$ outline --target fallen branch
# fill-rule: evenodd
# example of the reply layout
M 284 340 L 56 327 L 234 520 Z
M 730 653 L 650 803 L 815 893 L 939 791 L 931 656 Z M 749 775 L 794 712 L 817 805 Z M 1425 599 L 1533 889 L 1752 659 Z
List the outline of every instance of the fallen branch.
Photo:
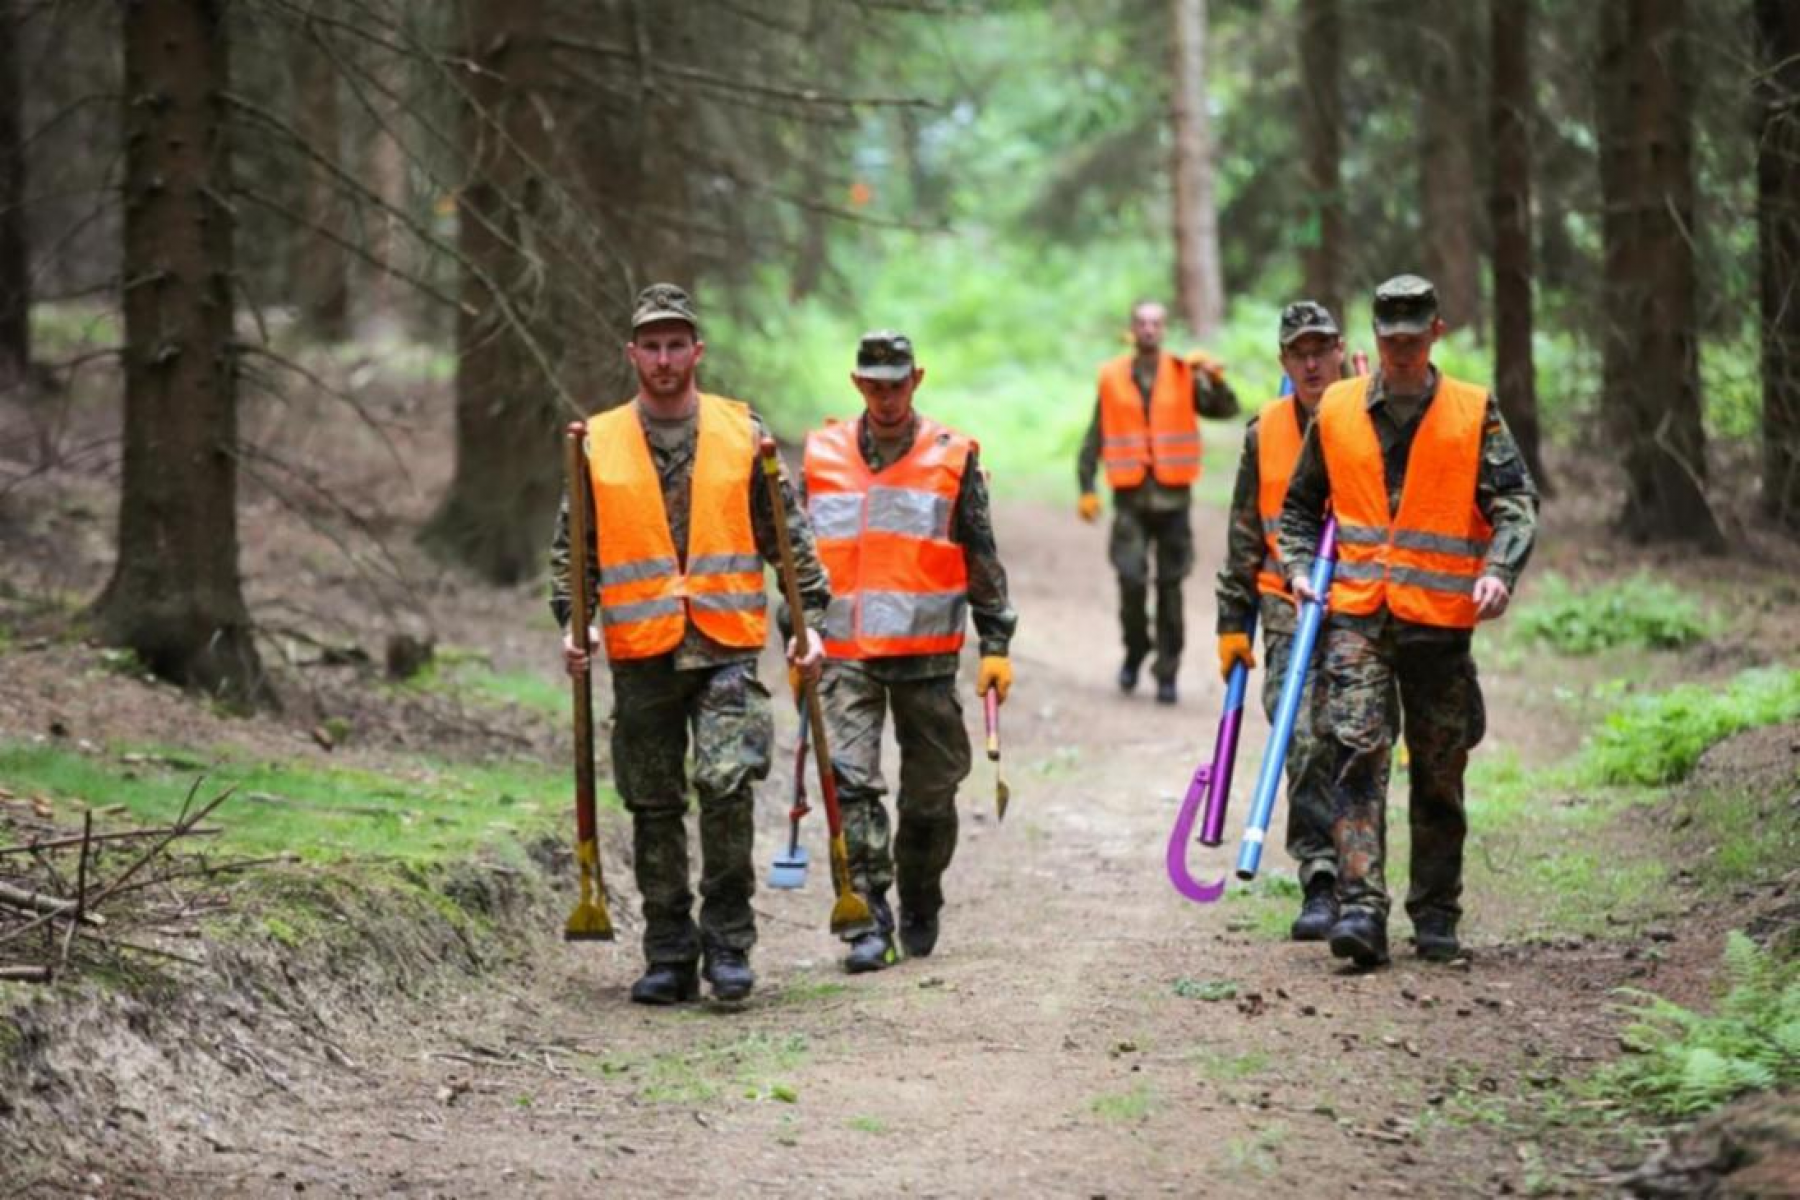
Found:
M 51 967 L 40 965 L 0 965 L 0 981 L 11 981 L 49 983 L 52 977 Z
M 85 839 L 80 836 L 70 836 L 18 845 L 0 847 L 0 857 L 46 850 L 61 849 L 80 846 Z M 90 841 L 96 843 L 116 841 L 135 840 L 165 835 L 173 831 L 167 827 L 160 828 L 127 830 L 93 834 Z M 189 829 L 182 835 L 196 837 L 213 836 L 222 832 L 221 826 Z
M 0 904 L 11 908 L 39 912 L 51 916 L 71 916 L 91 926 L 104 926 L 104 918 L 94 913 L 82 912 L 79 902 L 33 892 L 0 882 Z

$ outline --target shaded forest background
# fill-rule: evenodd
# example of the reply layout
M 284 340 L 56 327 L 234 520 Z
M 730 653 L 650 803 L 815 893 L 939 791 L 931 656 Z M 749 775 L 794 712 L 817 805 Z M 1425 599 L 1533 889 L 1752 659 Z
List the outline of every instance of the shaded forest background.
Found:
M 341 420 L 378 422 L 358 401 L 371 364 L 405 372 L 455 413 L 456 470 L 418 537 L 445 562 L 498 585 L 539 573 L 559 485 L 555 439 L 562 423 L 631 394 L 619 346 L 632 293 L 655 278 L 689 284 L 704 312 L 708 389 L 746 397 L 788 435 L 854 407 L 845 378 L 857 333 L 881 325 L 911 332 L 928 372 L 924 404 L 978 435 L 1000 489 L 1067 488 L 1098 361 L 1117 348 L 1127 305 L 1138 296 L 1169 296 L 1191 339 L 1222 355 L 1248 404 L 1275 391 L 1275 311 L 1303 293 L 1329 302 L 1364 349 L 1372 285 L 1404 270 L 1434 278 L 1453 332 L 1438 360 L 1454 373 L 1493 385 L 1552 498 L 1565 470 L 1605 491 L 1622 537 L 1722 550 L 1800 528 L 1800 6 L 1780 0 L 1490 0 L 1428 6 L 1394 0 L 483 0 L 409 5 L 363 0 L 0 0 L 0 516 L 53 467 L 118 478 L 118 562 L 87 614 L 94 631 L 167 677 L 252 704 L 269 697 L 237 565 L 240 480 L 305 495 L 310 465 L 240 433 L 239 411 L 308 390 L 332 395 Z M 378 536 L 348 500 L 337 515 L 349 542 Z

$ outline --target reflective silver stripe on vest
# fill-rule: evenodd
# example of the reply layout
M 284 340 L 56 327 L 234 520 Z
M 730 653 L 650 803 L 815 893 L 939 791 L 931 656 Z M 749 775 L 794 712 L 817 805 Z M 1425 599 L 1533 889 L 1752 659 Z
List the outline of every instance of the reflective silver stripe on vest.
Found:
M 1380 562 L 1339 561 L 1334 570 L 1334 579 L 1360 582 L 1384 580 L 1386 573 L 1385 565 Z
M 1427 590 L 1466 596 L 1471 594 L 1476 577 L 1474 573 L 1460 575 L 1428 571 L 1405 567 L 1395 566 L 1389 570 L 1389 584 L 1407 584 Z
M 1146 436 L 1142 434 L 1129 434 L 1125 435 L 1103 437 L 1102 448 L 1130 448 L 1135 449 L 1144 446 L 1147 442 Z
M 861 635 L 875 638 L 903 638 L 952 636 L 962 632 L 966 619 L 967 601 L 964 593 L 865 592 L 861 596 Z
M 1385 545 L 1388 538 L 1388 528 L 1365 526 L 1340 522 L 1337 535 L 1340 543 L 1358 545 Z
M 669 596 L 619 605 L 603 605 L 601 613 L 604 626 L 611 626 L 630 623 L 668 615 L 678 615 L 682 612 L 680 598 Z
M 827 493 L 809 496 L 808 509 L 816 537 L 821 539 L 846 540 L 857 538 L 861 531 L 863 496 L 853 493 Z
M 869 530 L 891 533 L 922 539 L 944 539 L 948 536 L 951 506 L 948 499 L 928 491 L 887 487 L 872 487 L 868 494 L 868 510 L 867 523 Z
M 1278 534 L 1281 522 L 1279 516 L 1272 518 L 1262 518 L 1261 523 L 1262 529 L 1265 535 L 1273 536 Z
M 1162 432 L 1152 434 L 1153 440 L 1159 443 L 1183 443 L 1198 444 L 1199 440 L 1198 434 L 1193 432 L 1177 431 L 1179 432 Z
M 824 622 L 824 635 L 826 639 L 834 641 L 850 641 L 854 635 L 854 624 L 855 598 L 848 595 L 832 597 L 826 611 Z
M 1488 546 L 1487 542 L 1422 531 L 1399 529 L 1394 536 L 1394 543 L 1396 547 L 1414 550 L 1465 556 L 1485 556 Z
M 673 575 L 677 569 L 676 560 L 668 556 L 642 559 L 601 567 L 599 581 L 601 588 Z
M 702 575 L 720 575 L 754 573 L 761 576 L 763 566 L 762 560 L 754 554 L 711 554 L 697 557 L 690 562 L 688 572 L 689 576 Z
M 760 611 L 766 608 L 766 596 L 761 590 L 752 592 L 701 593 L 689 596 L 689 603 L 695 610 L 713 612 L 729 612 Z
M 1280 560 L 1272 556 L 1266 556 L 1263 560 L 1261 570 L 1285 579 L 1283 569 Z

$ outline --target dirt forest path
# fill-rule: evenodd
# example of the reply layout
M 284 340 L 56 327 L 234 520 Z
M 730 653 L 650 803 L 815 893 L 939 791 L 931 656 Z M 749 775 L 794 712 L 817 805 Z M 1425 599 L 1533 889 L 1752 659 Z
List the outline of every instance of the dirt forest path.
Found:
M 1428 969 L 1407 952 L 1405 917 L 1396 917 L 1394 967 L 1368 976 L 1343 972 L 1323 949 L 1277 941 L 1294 901 L 1190 905 L 1170 889 L 1161 860 L 1179 794 L 1212 733 L 1221 693 L 1212 669 L 1210 580 L 1219 550 L 1218 512 L 1207 510 L 1187 606 L 1191 646 L 1177 708 L 1118 694 L 1114 585 L 1104 561 L 1105 532 L 1045 504 L 1002 505 L 999 531 L 1023 625 L 1015 649 L 1019 685 L 1003 717 L 1012 810 L 1004 827 L 993 821 L 993 773 L 981 755 L 962 798 L 963 826 L 938 953 L 873 976 L 846 978 L 824 924 L 831 894 L 817 827 L 810 833 L 816 861 L 804 892 L 759 892 L 758 990 L 746 1006 L 644 1010 L 625 1001 L 641 963 L 630 879 L 614 866 L 619 943 L 573 948 L 545 939 L 536 973 L 438 1005 L 405 1033 L 346 1048 L 359 1072 L 322 1083 L 302 1106 L 272 1099 L 253 1146 L 227 1139 L 183 1183 L 203 1192 L 381 1195 L 1253 1196 L 1301 1188 L 1384 1196 L 1493 1194 L 1525 1185 L 1536 1154 L 1497 1126 L 1426 1119 L 1447 1097 L 1504 1100 L 1591 1057 L 1617 1030 L 1599 1001 L 1626 968 L 1617 950 L 1579 946 L 1527 950 L 1498 943 L 1477 908 L 1469 925 L 1474 962 Z M 783 713 L 777 771 L 762 795 L 759 870 L 776 844 L 786 803 L 794 721 Z M 1248 722 L 1231 825 L 1234 840 L 1263 740 L 1260 714 Z M 1508 739 L 1508 680 L 1496 679 L 1495 742 Z M 1195 850 L 1196 870 L 1224 871 L 1227 852 Z M 1274 845 L 1265 872 L 1290 869 Z

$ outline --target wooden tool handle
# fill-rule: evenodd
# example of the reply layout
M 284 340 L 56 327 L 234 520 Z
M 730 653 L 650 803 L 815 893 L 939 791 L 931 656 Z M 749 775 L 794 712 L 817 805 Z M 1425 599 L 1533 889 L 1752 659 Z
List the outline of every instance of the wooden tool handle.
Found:
M 986 731 L 986 751 L 988 759 L 997 761 L 1000 757 L 999 736 L 999 701 L 997 688 L 991 686 L 983 695 L 983 701 Z
M 593 650 L 587 643 L 591 615 L 589 607 L 589 557 L 593 544 L 590 529 L 591 512 L 585 451 L 586 427 L 582 421 L 570 422 L 565 435 L 565 464 L 568 488 L 569 516 L 571 613 L 570 632 L 577 645 L 590 654 Z M 595 785 L 590 668 L 572 680 L 573 703 L 577 834 L 580 842 L 592 842 L 595 837 Z

